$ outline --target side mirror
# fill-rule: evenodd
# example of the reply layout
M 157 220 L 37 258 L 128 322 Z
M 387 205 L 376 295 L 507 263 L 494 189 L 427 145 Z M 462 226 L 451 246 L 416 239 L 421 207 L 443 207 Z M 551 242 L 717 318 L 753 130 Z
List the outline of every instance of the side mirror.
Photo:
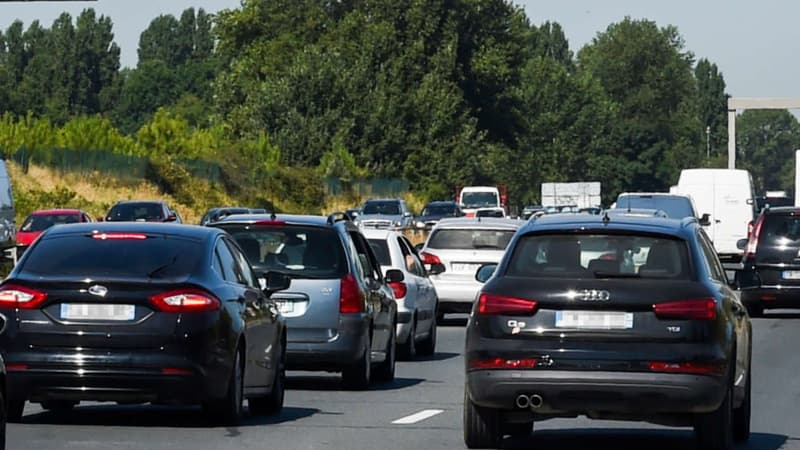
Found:
M 408 212 L 406 212 L 402 215 L 405 217 L 411 217 L 412 215 L 412 213 L 407 211 Z
M 405 278 L 403 272 L 399 270 L 395 269 L 391 269 L 386 271 L 385 280 L 387 284 L 392 283 L 403 282 Z
M 173 222 L 177 220 L 177 216 L 175 213 L 171 213 L 166 217 L 166 221 L 169 222 Z
M 268 297 L 276 292 L 288 289 L 291 283 L 291 278 L 287 275 L 280 272 L 268 271 L 264 273 L 264 277 L 258 280 L 262 289 Z
M 438 275 L 446 271 L 446 269 L 445 265 L 441 263 L 436 263 L 438 264 L 432 264 L 428 272 L 431 275 Z
M 742 250 L 744 250 L 745 249 L 747 245 L 749 240 L 747 239 L 741 239 L 737 241 L 736 244 L 737 249 Z
M 476 272 L 475 278 L 479 283 L 484 283 L 490 279 L 494 273 L 497 267 L 497 264 L 485 264 L 480 267 Z
M 708 226 L 711 224 L 710 220 L 710 216 L 708 213 L 704 213 L 700 219 L 699 220 L 699 224 L 702 226 Z

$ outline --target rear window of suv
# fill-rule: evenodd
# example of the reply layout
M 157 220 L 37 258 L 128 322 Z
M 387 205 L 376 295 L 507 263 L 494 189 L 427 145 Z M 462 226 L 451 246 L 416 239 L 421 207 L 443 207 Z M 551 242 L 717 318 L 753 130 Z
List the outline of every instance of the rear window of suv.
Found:
M 126 203 L 113 206 L 106 218 L 107 221 L 155 221 L 164 219 L 164 212 L 161 204 L 154 203 Z
M 686 279 L 690 277 L 688 250 L 685 241 L 669 237 L 627 234 L 548 234 L 521 236 L 514 249 L 508 267 L 508 276 L 546 278 L 653 278 Z
M 504 250 L 515 233 L 515 230 L 470 229 L 439 229 L 432 234 L 427 244 L 428 248 L 437 249 L 470 250 L 481 249 L 498 250 Z
M 800 240 L 800 216 L 788 215 L 767 215 L 760 235 L 762 241 L 772 244 L 780 245 L 780 240 L 796 241 Z
M 343 277 L 347 272 L 347 262 L 343 246 L 337 232 L 331 228 L 297 225 L 255 225 L 231 224 L 219 226 L 233 236 L 256 271 L 260 272 L 271 270 L 287 273 L 296 278 L 317 278 L 326 279 Z

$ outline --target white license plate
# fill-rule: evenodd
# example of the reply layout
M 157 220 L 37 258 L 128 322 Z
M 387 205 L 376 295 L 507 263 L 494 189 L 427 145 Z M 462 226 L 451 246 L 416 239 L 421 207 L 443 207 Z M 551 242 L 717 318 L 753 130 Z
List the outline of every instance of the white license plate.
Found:
M 782 278 L 786 280 L 800 280 L 800 271 L 783 271 L 782 274 Z
M 629 329 L 633 327 L 633 313 L 617 312 L 587 311 L 557 311 L 555 325 L 558 328 L 585 329 L 597 329 L 601 330 L 624 329 Z
M 451 263 L 451 267 L 454 272 L 458 272 L 475 273 L 481 266 L 480 264 L 458 263 Z
M 281 314 L 290 314 L 294 312 L 294 302 L 292 301 L 276 301 L 276 304 Z
M 82 304 L 62 303 L 60 313 L 62 319 L 71 320 L 121 321 L 132 321 L 135 317 L 135 305 L 111 304 Z

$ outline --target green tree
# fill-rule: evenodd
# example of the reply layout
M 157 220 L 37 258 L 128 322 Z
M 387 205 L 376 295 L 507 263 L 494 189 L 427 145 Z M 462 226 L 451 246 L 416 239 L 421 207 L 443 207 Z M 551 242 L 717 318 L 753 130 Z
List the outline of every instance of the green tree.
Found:
M 786 110 L 747 110 L 737 117 L 737 165 L 750 171 L 753 177 L 757 190 L 761 192 L 765 190 L 786 190 L 790 192 L 794 191 L 794 166 L 795 150 L 800 148 L 800 124 L 795 116 Z
M 729 96 L 725 92 L 726 86 L 723 76 L 716 65 L 705 59 L 699 59 L 694 71 L 697 84 L 697 111 L 700 122 L 703 127 L 703 143 L 709 138 L 711 156 L 724 153 L 727 146 L 727 101 Z M 706 127 L 708 127 L 709 136 L 705 136 Z

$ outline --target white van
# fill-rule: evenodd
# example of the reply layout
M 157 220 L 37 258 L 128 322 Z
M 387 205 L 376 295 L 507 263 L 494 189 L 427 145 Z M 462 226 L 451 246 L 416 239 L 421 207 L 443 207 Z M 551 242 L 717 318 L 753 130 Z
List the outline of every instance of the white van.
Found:
M 757 215 L 752 178 L 748 171 L 732 169 L 686 169 L 681 172 L 678 184 L 670 191 L 690 195 L 694 201 L 699 215 L 709 214 L 709 224 L 705 229 L 712 241 L 717 252 L 726 268 L 730 268 L 740 263 L 742 252 L 736 246 L 738 240 L 747 238 L 749 224 Z M 733 275 L 729 272 L 729 278 Z

